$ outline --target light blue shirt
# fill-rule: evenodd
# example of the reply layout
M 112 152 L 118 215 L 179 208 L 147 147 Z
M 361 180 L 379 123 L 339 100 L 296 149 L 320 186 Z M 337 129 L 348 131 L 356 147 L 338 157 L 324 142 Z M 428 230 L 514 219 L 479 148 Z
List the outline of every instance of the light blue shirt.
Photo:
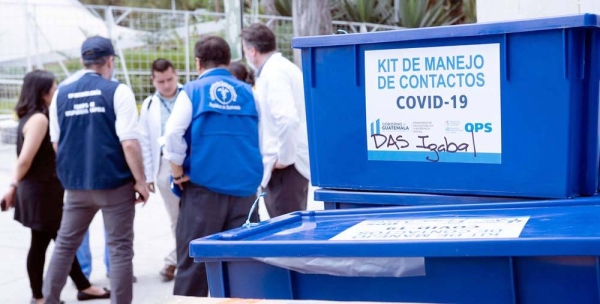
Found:
M 170 99 L 167 99 L 157 92 L 157 96 L 160 101 L 161 115 L 161 136 L 163 136 L 165 132 L 165 128 L 166 122 L 170 116 L 174 105 L 177 98 L 177 94 Z

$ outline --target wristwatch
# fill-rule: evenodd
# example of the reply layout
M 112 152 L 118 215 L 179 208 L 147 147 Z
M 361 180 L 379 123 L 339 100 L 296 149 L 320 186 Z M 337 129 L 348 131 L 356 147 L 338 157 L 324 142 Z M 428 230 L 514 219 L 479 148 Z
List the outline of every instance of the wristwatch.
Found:
M 177 177 L 173 177 L 174 180 L 177 181 L 182 179 L 185 175 L 185 173 L 182 173 L 182 175 Z

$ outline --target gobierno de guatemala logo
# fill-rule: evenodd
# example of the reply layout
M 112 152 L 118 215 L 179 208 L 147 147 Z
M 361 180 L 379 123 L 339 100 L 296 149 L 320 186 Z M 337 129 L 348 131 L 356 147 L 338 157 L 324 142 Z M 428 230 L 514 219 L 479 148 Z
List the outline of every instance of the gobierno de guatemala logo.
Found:
M 404 132 L 409 131 L 409 127 L 408 124 L 400 122 L 383 122 L 382 123 L 380 119 L 378 119 L 373 122 L 370 123 L 370 135 L 378 134 L 382 134 L 382 130 L 385 131 L 391 131 Z
M 237 92 L 236 94 L 234 87 L 229 84 L 223 81 L 217 81 L 211 85 L 210 90 L 210 94 L 211 100 L 216 101 L 223 105 L 227 105 L 231 103 L 236 101 L 237 97 Z

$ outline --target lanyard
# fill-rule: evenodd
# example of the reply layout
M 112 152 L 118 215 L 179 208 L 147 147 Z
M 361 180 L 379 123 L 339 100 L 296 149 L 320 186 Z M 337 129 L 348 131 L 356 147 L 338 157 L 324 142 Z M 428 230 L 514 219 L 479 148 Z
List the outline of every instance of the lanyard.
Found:
M 156 95 L 159 99 L 160 100 L 163 107 L 168 111 L 169 115 L 171 114 L 172 110 L 172 108 L 169 108 L 169 107 L 160 95 L 157 93 Z M 181 88 L 178 88 L 176 93 L 174 97 L 173 96 L 173 100 L 176 100 L 178 96 L 178 95 L 181 91 Z
M 173 109 L 169 108 L 165 101 L 159 96 L 157 96 L 161 102 L 162 106 L 168 111 L 169 115 L 171 114 L 172 110 Z

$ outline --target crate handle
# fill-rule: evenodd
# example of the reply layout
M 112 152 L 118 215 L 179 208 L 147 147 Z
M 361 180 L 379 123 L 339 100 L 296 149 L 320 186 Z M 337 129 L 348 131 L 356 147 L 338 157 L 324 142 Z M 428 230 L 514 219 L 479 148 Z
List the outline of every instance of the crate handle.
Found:
M 258 223 L 254 223 L 250 222 L 251 217 L 261 197 L 262 197 L 266 196 L 266 192 L 263 192 L 259 194 L 254 202 L 248 215 L 247 220 L 242 226 L 244 228 L 249 228 L 258 225 Z

